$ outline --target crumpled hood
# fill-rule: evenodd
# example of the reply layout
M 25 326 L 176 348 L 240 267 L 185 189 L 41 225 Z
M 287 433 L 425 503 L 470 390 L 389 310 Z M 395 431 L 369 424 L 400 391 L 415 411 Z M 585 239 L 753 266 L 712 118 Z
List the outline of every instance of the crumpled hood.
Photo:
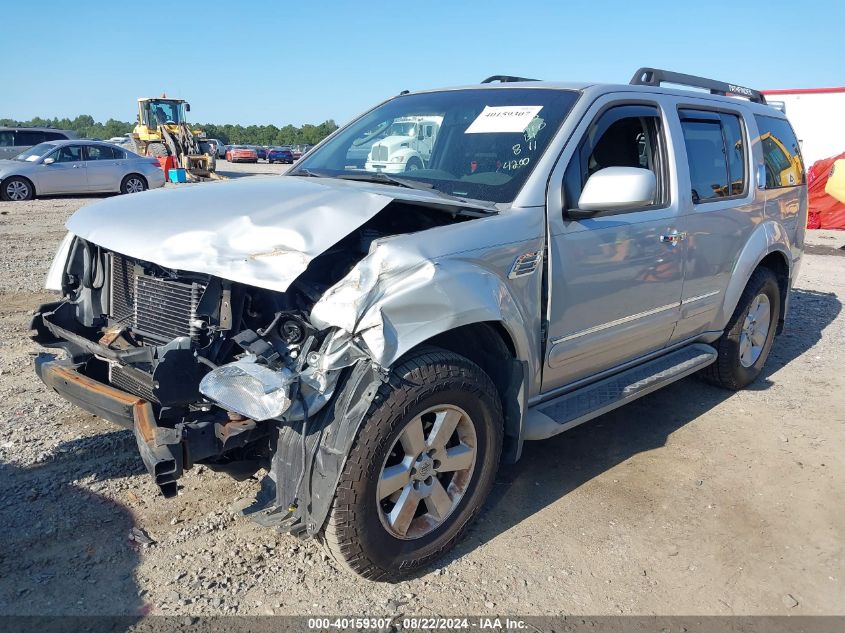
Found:
M 306 268 L 309 262 L 374 216 L 396 198 L 425 204 L 471 206 L 449 201 L 433 192 L 338 180 L 301 177 L 270 176 L 246 178 L 225 182 L 190 185 L 116 197 L 83 207 L 70 218 L 66 225 L 69 231 L 95 244 L 122 254 L 179 270 L 210 274 L 225 279 L 283 292 Z

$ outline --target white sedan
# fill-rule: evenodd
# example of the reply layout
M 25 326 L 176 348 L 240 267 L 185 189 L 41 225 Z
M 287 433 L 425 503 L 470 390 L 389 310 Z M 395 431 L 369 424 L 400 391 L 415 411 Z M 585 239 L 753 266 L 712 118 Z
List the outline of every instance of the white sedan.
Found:
M 83 140 L 64 140 L 41 143 L 27 150 L 10 160 L 0 160 L 0 198 L 9 201 L 29 200 L 42 195 L 101 193 L 113 192 L 134 193 L 164 186 L 164 172 L 157 159 L 140 156 L 109 143 Z

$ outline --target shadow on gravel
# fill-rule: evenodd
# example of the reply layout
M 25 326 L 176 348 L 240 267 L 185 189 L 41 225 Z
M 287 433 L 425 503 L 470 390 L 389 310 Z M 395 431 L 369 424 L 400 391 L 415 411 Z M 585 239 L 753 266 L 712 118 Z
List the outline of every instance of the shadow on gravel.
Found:
M 135 616 L 142 606 L 134 576 L 139 557 L 134 545 L 128 538 L 134 523 L 129 510 L 120 504 L 72 483 L 78 479 L 94 477 L 95 482 L 140 473 L 132 432 L 121 431 L 84 438 L 61 444 L 45 461 L 26 468 L 0 462 L 0 525 L 3 531 L 0 541 L 0 615 L 81 615 L 112 614 Z
M 521 460 L 515 465 L 502 467 L 480 520 L 472 527 L 463 541 L 441 564 L 461 557 L 479 545 L 492 539 L 575 490 L 583 484 L 636 454 L 664 446 L 669 435 L 731 396 L 732 392 L 715 387 L 689 377 L 546 441 L 526 442 Z M 818 342 L 822 332 L 840 313 L 843 303 L 833 294 L 802 290 L 792 292 L 790 311 L 784 334 L 777 338 L 763 374 L 750 389 L 765 390 L 773 384 L 769 377 L 777 370 L 805 352 Z
M 838 316 L 843 307 L 842 299 L 835 294 L 808 290 L 793 290 L 791 294 L 789 310 L 783 333 L 776 339 L 760 379 L 748 388 L 758 390 L 767 388 L 771 383 L 769 379 L 770 375 L 805 352 L 820 340 L 822 331 Z

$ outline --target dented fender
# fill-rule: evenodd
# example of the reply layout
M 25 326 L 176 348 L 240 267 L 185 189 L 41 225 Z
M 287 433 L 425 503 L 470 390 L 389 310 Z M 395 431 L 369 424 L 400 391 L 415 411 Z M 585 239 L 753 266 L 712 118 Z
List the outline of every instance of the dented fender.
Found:
M 384 369 L 390 367 L 406 352 L 437 335 L 462 326 L 483 322 L 500 322 L 509 333 L 519 358 L 533 364 L 536 354 L 526 333 L 532 331 L 534 318 L 525 315 L 522 306 L 497 272 L 484 267 L 470 258 L 455 257 L 430 259 L 407 243 L 397 240 L 384 242 L 357 264 L 347 276 L 328 290 L 312 309 L 310 320 L 318 329 L 337 328 L 336 339 L 350 342 L 345 362 L 354 362 L 363 352 Z

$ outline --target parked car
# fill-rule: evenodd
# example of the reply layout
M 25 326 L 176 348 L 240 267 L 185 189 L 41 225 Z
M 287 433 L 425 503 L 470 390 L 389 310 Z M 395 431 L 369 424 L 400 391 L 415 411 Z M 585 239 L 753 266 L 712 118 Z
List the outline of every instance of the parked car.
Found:
M 268 163 L 273 163 L 277 162 L 291 164 L 294 162 L 293 154 L 290 147 L 285 146 L 281 147 L 270 148 L 267 153 L 267 157 Z
M 225 146 L 220 140 L 216 139 L 207 139 L 208 142 L 213 149 L 215 158 L 222 159 L 225 155 Z
M 40 127 L 0 127 L 0 159 L 13 158 L 25 150 L 44 142 L 71 139 L 76 139 L 77 135 L 71 131 Z
M 294 160 L 298 160 L 314 146 L 310 145 L 295 145 L 292 149 L 293 157 L 294 155 Z
M 106 140 L 105 142 L 113 144 L 119 146 L 124 149 L 134 152 L 135 148 L 135 143 L 130 133 L 125 135 L 111 138 Z
M 261 146 L 254 145 L 251 146 L 255 151 L 258 159 L 262 159 L 266 160 L 267 156 L 267 148 Z
M 242 145 L 234 145 L 229 147 L 226 153 L 226 160 L 233 163 L 236 162 L 245 162 L 258 163 L 258 155 L 253 147 Z
M 244 475 L 243 463 L 266 468 L 259 498 L 243 512 L 263 525 L 321 539 L 334 559 L 368 579 L 398 579 L 444 556 L 480 512 L 501 464 L 518 461 L 525 441 L 549 438 L 695 372 L 719 387 L 738 390 L 758 379 L 787 312 L 790 290 L 800 268 L 807 215 L 807 191 L 798 141 L 787 119 L 755 89 L 653 69 L 639 69 L 630 85 L 539 82 L 499 76 L 476 86 L 397 95 L 346 125 L 284 175 L 162 192 L 142 204 L 117 198 L 86 206 L 71 217 L 47 281 L 63 298 L 39 307 L 32 323 L 37 343 L 64 350 L 68 360 L 42 355 L 35 369 L 49 388 L 96 414 L 134 430 L 142 459 L 165 496 L 175 495 L 183 469 L 203 462 Z M 444 117 L 424 167 L 398 175 L 347 167 L 346 156 L 357 141 L 413 116 Z M 761 137 L 778 138 L 782 155 L 761 151 Z M 777 177 L 784 163 L 801 167 L 786 184 Z M 109 272 L 99 286 L 84 281 L 100 270 Z M 667 88 L 661 84 L 686 84 L 709 92 Z
M 0 194 L 4 200 L 13 201 L 28 200 L 40 195 L 71 194 L 106 192 L 134 193 L 164 186 L 164 173 L 157 159 L 139 156 L 115 145 L 97 141 L 75 140 L 44 142 L 21 153 L 13 159 L 0 161 Z

